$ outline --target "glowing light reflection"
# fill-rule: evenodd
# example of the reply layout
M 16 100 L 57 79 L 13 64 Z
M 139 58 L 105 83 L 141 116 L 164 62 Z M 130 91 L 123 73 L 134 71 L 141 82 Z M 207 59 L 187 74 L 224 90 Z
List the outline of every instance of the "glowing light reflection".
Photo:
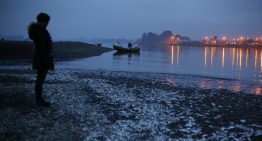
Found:
M 180 50 L 180 46 L 177 46 L 177 64 L 179 64 L 179 56 Z
M 262 94 L 262 89 L 260 87 L 256 87 L 258 88 L 255 88 L 255 94 L 260 95 Z
M 236 55 L 237 59 L 236 61 L 237 65 L 236 63 L 237 67 L 239 67 L 239 53 L 238 49 L 239 51 L 238 47 L 236 51 L 237 53 L 237 57 Z
M 257 67 L 257 62 L 258 52 L 256 48 L 255 51 L 255 61 L 254 59 L 255 66 L 255 70 Z
M 174 46 L 172 44 L 171 53 L 171 64 L 174 64 Z
M 260 58 L 260 72 L 262 72 L 262 51 L 261 49 Z
M 241 47 L 240 51 L 239 55 L 240 53 L 239 58 L 240 56 L 239 60 L 240 62 L 239 63 L 240 71 L 242 68 L 242 49 Z
M 204 59 L 205 63 L 205 68 L 207 64 L 207 47 L 205 47 L 204 51 L 205 61 Z
M 213 66 L 214 53 L 214 47 L 211 47 L 211 66 Z
M 232 66 L 234 66 L 235 53 L 235 48 L 233 48 L 233 50 L 232 55 L 233 53 L 232 58 Z
M 225 57 L 225 48 L 223 48 L 222 51 L 222 68 L 224 68 L 224 65 L 225 61 L 224 63 L 225 59 L 224 61 Z
M 248 65 L 248 56 L 249 52 L 247 47 L 246 52 L 246 68 Z

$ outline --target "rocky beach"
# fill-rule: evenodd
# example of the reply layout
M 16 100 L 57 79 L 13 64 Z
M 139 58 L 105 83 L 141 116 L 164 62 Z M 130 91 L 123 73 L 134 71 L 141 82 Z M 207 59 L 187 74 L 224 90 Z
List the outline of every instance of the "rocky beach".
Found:
M 262 136 L 262 128 L 261 124 L 262 118 L 262 99 L 261 95 L 246 94 L 241 92 L 236 93 L 223 89 L 202 89 L 196 86 L 186 86 L 178 83 L 174 85 L 165 80 L 165 74 L 100 71 L 68 70 L 56 70 L 48 75 L 44 88 L 44 95 L 52 104 L 52 108 L 40 108 L 35 106 L 34 99 L 34 85 L 35 77 L 33 71 L 29 70 L 1 70 L 0 85 L 1 90 L 0 95 L 0 140 L 261 140 Z

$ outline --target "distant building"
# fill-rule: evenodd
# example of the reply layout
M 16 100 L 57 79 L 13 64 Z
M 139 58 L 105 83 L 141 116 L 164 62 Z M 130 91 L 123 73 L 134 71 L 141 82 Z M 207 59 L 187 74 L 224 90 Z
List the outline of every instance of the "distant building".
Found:
M 217 36 L 213 36 L 212 38 L 211 36 L 210 43 L 212 45 L 217 45 L 218 39 L 217 41 Z
M 202 41 L 202 44 L 205 45 L 209 45 L 209 41 L 207 36 L 206 35 Z
M 229 43 L 228 39 L 224 36 L 223 35 L 222 39 L 221 39 L 219 44 L 223 45 L 221 46 L 229 45 Z
M 189 37 L 185 36 L 178 35 L 174 35 L 175 39 L 175 43 L 178 44 L 190 43 L 191 41 L 191 39 Z

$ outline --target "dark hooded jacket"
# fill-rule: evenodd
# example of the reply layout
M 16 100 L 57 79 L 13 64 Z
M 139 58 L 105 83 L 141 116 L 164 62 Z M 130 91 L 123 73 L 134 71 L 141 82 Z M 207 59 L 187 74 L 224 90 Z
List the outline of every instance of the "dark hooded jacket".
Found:
M 37 23 L 31 23 L 29 26 L 28 30 L 29 38 L 33 40 L 34 41 L 35 49 L 32 66 L 34 70 L 53 70 L 54 68 L 53 58 L 52 53 L 52 40 L 50 35 L 46 28 L 41 25 Z

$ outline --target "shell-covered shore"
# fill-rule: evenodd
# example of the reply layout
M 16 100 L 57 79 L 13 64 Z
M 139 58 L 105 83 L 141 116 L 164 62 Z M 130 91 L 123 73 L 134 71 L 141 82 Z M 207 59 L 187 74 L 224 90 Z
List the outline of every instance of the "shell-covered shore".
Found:
M 203 89 L 197 86 L 191 86 L 177 83 L 173 84 L 166 80 L 164 74 L 148 73 L 135 73 L 123 72 L 99 71 L 67 70 L 59 70 L 49 73 L 44 88 L 44 97 L 53 104 L 50 108 L 43 108 L 35 106 L 34 88 L 35 76 L 34 72 L 29 70 L 0 70 L 0 140 L 111 140 L 262 140 L 262 96 L 238 92 L 234 92 L 223 89 Z

